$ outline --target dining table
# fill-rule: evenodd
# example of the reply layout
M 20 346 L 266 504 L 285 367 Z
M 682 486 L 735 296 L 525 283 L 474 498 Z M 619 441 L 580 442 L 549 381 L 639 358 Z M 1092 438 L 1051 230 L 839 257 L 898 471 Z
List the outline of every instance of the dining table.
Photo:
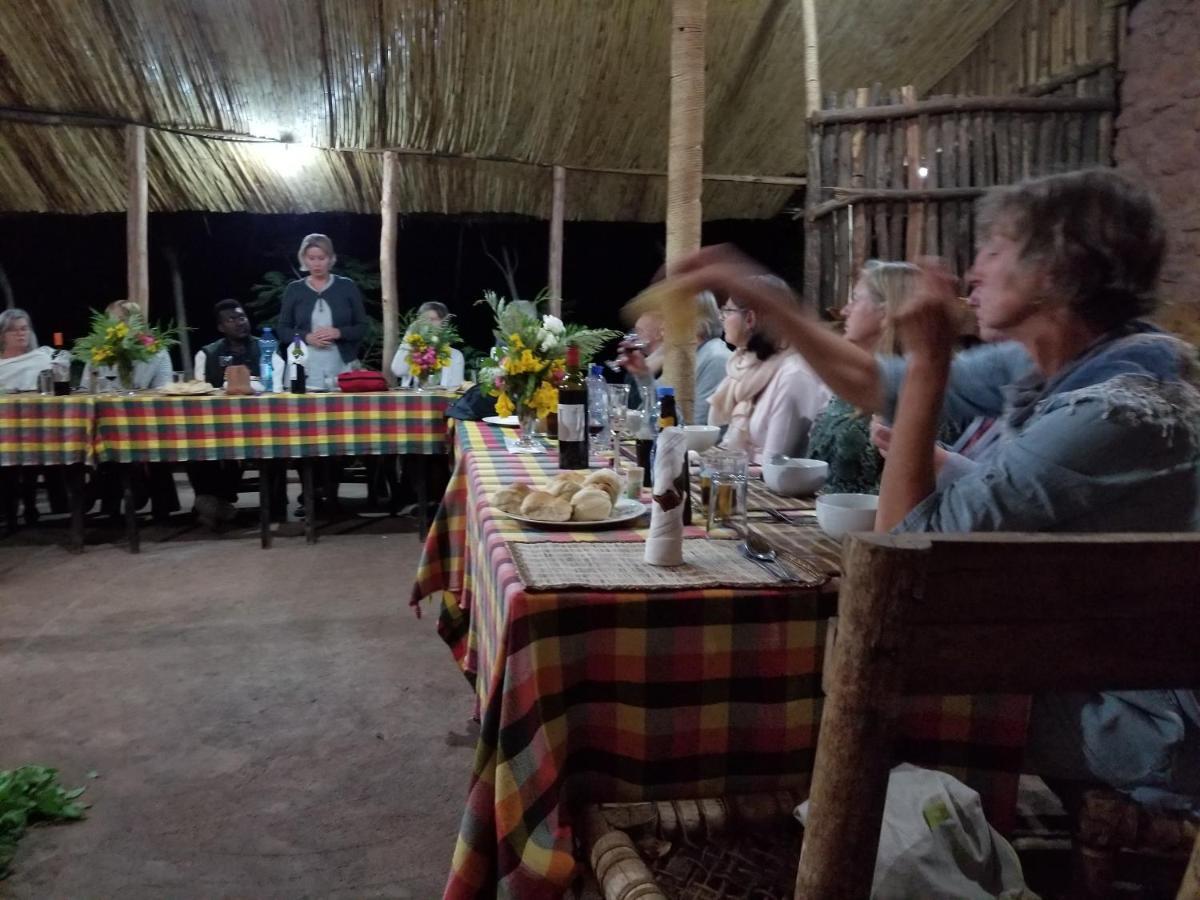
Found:
M 459 393 L 454 390 L 400 390 L 354 393 L 272 393 L 231 397 L 215 389 L 207 394 L 190 396 L 151 391 L 45 396 L 33 393 L 0 395 L 0 471 L 9 487 L 22 467 L 65 466 L 72 505 L 72 546 L 83 548 L 82 484 L 86 467 L 107 463 L 117 464 L 123 476 L 126 527 L 131 552 L 140 549 L 129 469 L 136 464 L 237 460 L 256 465 L 268 476 L 259 479 L 261 540 L 264 547 L 271 545 L 269 486 L 277 467 L 293 460 L 300 467 L 306 495 L 313 496 L 313 460 L 341 456 L 401 456 L 413 470 L 420 532 L 427 530 L 431 460 L 448 454 L 447 409 Z M 313 515 L 305 518 L 308 542 L 317 540 Z
M 71 516 L 70 547 L 75 551 L 83 548 L 83 490 L 85 469 L 95 462 L 94 433 L 95 420 L 94 399 L 91 395 L 50 396 L 26 392 L 0 394 L 0 493 L 3 497 L 4 515 L 9 529 L 16 531 L 17 493 L 22 471 L 61 466 L 66 474 L 66 484 Z
M 707 539 L 699 511 L 684 531 L 685 565 L 678 570 L 639 568 L 649 518 L 602 529 L 575 522 L 549 529 L 514 520 L 492 504 L 497 491 L 520 480 L 536 486 L 559 471 L 553 441 L 543 455 L 511 452 L 504 428 L 477 422 L 457 422 L 452 476 L 427 536 L 409 603 L 419 612 L 429 604 L 438 613 L 437 629 L 471 687 L 463 708 L 479 720 L 479 736 L 445 897 L 560 897 L 578 873 L 577 818 L 585 803 L 718 797 L 808 787 L 822 707 L 821 670 L 840 577 L 840 544 L 817 527 L 811 498 L 781 497 L 754 480 L 748 488 L 748 521 L 805 579 L 798 584 L 746 573 L 726 542 Z M 1013 822 L 1029 700 L 1019 696 L 917 697 L 901 714 L 899 752 L 908 762 L 949 771 L 979 792 L 992 823 L 1002 830 Z M 699 484 L 693 484 L 693 508 L 699 508 Z

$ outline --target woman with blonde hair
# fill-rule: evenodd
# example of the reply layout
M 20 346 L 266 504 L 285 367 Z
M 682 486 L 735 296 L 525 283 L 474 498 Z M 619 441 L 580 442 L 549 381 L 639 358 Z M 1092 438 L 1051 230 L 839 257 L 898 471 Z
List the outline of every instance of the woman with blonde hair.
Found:
M 813 424 L 810 435 L 809 456 L 829 463 L 829 474 L 825 490 L 831 493 L 878 493 L 884 460 L 870 438 L 870 415 L 836 395 Z M 862 269 L 851 293 L 850 301 L 842 311 L 845 323 L 844 338 L 869 353 L 902 354 L 894 326 L 895 315 L 912 290 L 919 272 L 917 267 L 909 263 L 869 260 Z
M 359 348 L 367 330 L 367 321 L 361 291 L 352 279 L 331 273 L 336 257 L 332 242 L 325 234 L 309 234 L 303 238 L 298 251 L 299 267 L 308 275 L 289 284 L 284 293 L 277 327 L 282 353 L 297 335 L 307 344 L 307 390 L 316 391 L 336 388 L 336 377 L 357 364 Z

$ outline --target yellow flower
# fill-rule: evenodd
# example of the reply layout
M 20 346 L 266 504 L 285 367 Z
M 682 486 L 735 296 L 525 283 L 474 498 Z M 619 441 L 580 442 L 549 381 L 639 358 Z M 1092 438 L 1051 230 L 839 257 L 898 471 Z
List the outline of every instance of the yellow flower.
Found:
M 558 393 L 555 387 L 548 381 L 542 381 L 531 399 L 531 405 L 541 418 L 557 410 Z
M 518 333 L 512 333 L 509 337 L 511 348 L 518 350 L 523 349 L 525 345 Z
M 515 407 L 513 403 L 506 393 L 502 393 L 497 397 L 496 404 L 496 411 L 498 416 L 505 417 L 513 415 L 515 411 Z
M 91 362 L 96 365 L 103 364 L 111 356 L 110 352 L 107 348 L 102 347 L 93 349 L 91 355 Z

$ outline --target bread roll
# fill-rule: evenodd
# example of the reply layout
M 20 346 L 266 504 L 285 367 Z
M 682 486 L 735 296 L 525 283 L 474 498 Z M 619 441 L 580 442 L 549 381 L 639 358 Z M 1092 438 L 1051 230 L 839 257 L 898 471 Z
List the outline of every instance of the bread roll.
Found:
M 624 486 L 621 477 L 611 470 L 602 469 L 594 472 L 585 479 L 584 486 L 588 488 L 599 488 L 608 494 L 611 503 L 615 504 L 622 494 Z
M 597 521 L 609 518 L 612 512 L 613 503 L 607 492 L 597 487 L 582 488 L 575 494 L 572 500 L 573 513 L 572 518 L 577 521 Z
M 583 470 L 562 470 L 555 476 L 553 480 L 568 481 L 581 485 L 583 485 L 588 477 L 588 472 Z
M 529 484 L 522 483 L 515 483 L 496 492 L 493 498 L 493 506 L 507 513 L 518 513 L 525 498 L 532 490 Z
M 531 491 L 525 498 L 521 505 L 520 513 L 528 518 L 553 522 L 564 522 L 570 520 L 572 513 L 571 502 L 543 491 Z
M 582 489 L 582 485 L 572 480 L 555 478 L 548 482 L 543 489 L 546 492 L 564 499 L 570 501 L 577 492 Z

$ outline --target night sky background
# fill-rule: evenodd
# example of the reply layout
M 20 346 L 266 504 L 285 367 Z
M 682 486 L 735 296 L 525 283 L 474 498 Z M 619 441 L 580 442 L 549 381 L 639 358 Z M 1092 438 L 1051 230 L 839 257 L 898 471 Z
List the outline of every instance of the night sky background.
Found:
M 149 216 L 151 319 L 164 322 L 175 316 L 167 249 L 173 247 L 179 258 L 193 349 L 214 338 L 212 304 L 225 297 L 251 301 L 254 287 L 269 270 L 294 273 L 296 250 L 303 235 L 316 231 L 330 235 L 339 254 L 352 256 L 377 269 L 380 217 L 357 214 L 274 215 L 175 213 Z M 515 278 L 523 299 L 531 298 L 547 284 L 548 222 L 508 216 L 452 216 L 415 215 L 400 217 L 398 248 L 400 305 L 403 310 L 432 299 L 443 302 L 456 314 L 465 342 L 486 351 L 491 343 L 491 319 L 487 307 L 474 305 L 486 289 L 507 293 L 503 274 L 486 252 L 500 259 L 503 248 L 518 261 Z M 90 312 L 126 295 L 124 214 L 77 216 L 7 214 L 0 216 L 0 261 L 8 275 L 17 305 L 30 313 L 40 341 L 48 344 L 54 331 L 64 332 L 68 344 L 87 329 Z M 564 237 L 564 296 L 570 321 L 619 328 L 617 309 L 646 285 L 662 262 L 666 235 L 662 224 L 567 222 Z M 795 285 L 800 281 L 802 261 L 802 222 L 782 216 L 771 220 L 706 222 L 703 243 L 732 242 Z

